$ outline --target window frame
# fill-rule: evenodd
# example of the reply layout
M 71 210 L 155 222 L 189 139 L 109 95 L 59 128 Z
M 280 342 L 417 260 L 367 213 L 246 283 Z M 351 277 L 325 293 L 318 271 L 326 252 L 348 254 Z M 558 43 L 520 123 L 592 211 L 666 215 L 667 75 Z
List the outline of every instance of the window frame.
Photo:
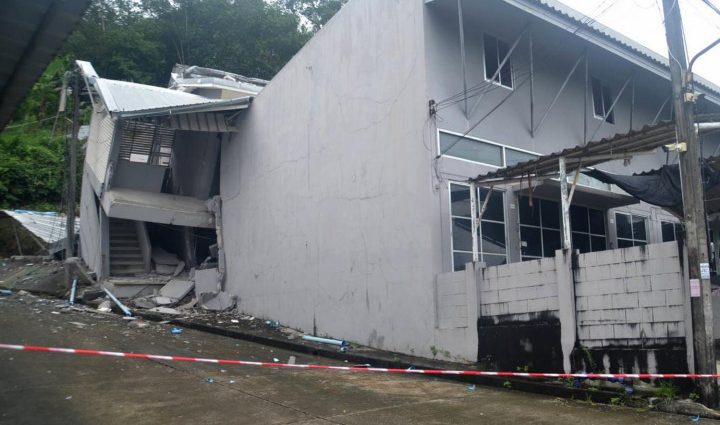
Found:
M 543 231 L 545 230 L 558 232 L 561 240 L 562 240 L 562 221 L 560 216 L 558 217 L 559 221 L 558 228 L 547 227 L 543 226 L 541 201 L 557 203 L 560 211 L 560 203 L 553 200 L 541 198 L 533 197 L 533 199 L 538 201 L 538 206 L 539 225 L 522 224 L 520 215 L 521 203 L 523 198 L 529 198 L 525 195 L 519 195 L 518 197 L 517 210 L 518 236 L 521 263 L 523 261 L 535 260 L 545 258 L 550 258 L 554 257 L 554 252 L 552 256 L 545 256 L 545 248 Z M 522 227 L 537 229 L 540 231 L 540 256 L 526 255 L 522 253 L 523 248 L 522 243 Z
M 648 245 L 650 243 L 649 232 L 648 217 L 643 215 L 629 213 L 619 212 L 615 211 L 615 236 L 617 247 L 617 249 L 623 249 L 629 247 L 619 248 L 619 240 L 627 241 L 631 241 L 633 247 L 638 246 L 643 246 L 643 245 L 636 245 L 636 241 L 640 242 L 644 242 L 644 246 Z M 618 233 L 618 215 L 628 216 L 630 219 L 631 230 L 632 238 L 619 237 Z M 643 224 L 645 228 L 645 240 L 635 239 L 634 235 L 635 233 L 635 228 L 633 222 L 633 218 L 640 218 L 643 220 Z
M 574 230 L 572 228 L 572 218 L 570 223 L 571 231 L 571 236 L 576 233 L 581 235 L 588 236 L 589 240 L 590 252 L 598 252 L 598 250 L 593 249 L 593 245 L 592 241 L 593 237 L 603 237 L 605 240 L 605 248 L 599 251 L 607 250 L 608 243 L 608 239 L 607 212 L 600 209 L 588 207 L 583 205 L 571 205 L 571 207 L 581 208 L 585 208 L 588 229 L 587 232 Z M 604 234 L 594 233 L 592 231 L 592 227 L 590 217 L 590 210 L 600 212 L 603 216 L 603 225 L 605 233 Z M 573 243 L 573 249 L 576 249 L 574 245 Z
M 487 60 L 486 37 L 494 38 L 496 53 L 496 57 L 497 61 L 496 65 L 498 68 L 503 59 L 500 56 L 500 43 L 506 44 L 508 52 L 510 51 L 510 45 L 504 40 L 499 37 L 486 33 L 483 33 L 483 72 L 485 81 L 512 91 L 515 89 L 514 69 L 512 61 L 512 53 L 506 62 L 505 66 L 509 67 L 510 79 L 510 86 L 506 85 L 502 83 L 502 69 L 498 75 L 499 81 L 491 80 L 492 75 L 487 75 Z
M 610 86 L 603 83 L 603 80 L 597 77 L 591 77 L 591 82 L 590 86 L 593 115 L 597 120 L 605 120 L 606 123 L 614 125 L 615 121 L 614 115 L 615 111 L 611 111 L 607 118 L 604 117 L 613 102 L 612 92 Z M 595 106 L 596 95 L 595 92 L 595 82 L 599 83 L 600 91 L 600 104 L 602 105 L 603 115 L 598 115 Z M 605 105 L 606 100 L 610 101 L 610 105 Z M 604 99 L 607 91 L 608 99 Z
M 679 232 L 682 232 L 682 223 L 673 221 L 660 220 L 660 235 L 663 243 L 677 241 Z M 673 227 L 673 237 L 674 239 L 666 241 L 664 236 L 662 227 L 667 224 L 672 225 Z
M 464 135 L 453 131 L 437 128 L 436 145 L 437 151 L 440 156 L 466 162 L 473 164 L 477 164 L 498 169 L 507 168 L 507 159 L 506 150 L 516 151 L 522 153 L 533 155 L 539 158 L 544 155 L 532 151 L 507 145 L 468 135 Z M 466 139 L 499 147 L 501 148 L 502 166 L 498 166 L 493 164 L 477 161 L 467 159 L 452 155 L 448 153 L 441 153 L 442 149 L 440 141 L 441 133 L 445 133 L 446 135 L 457 136 Z
M 477 248 L 478 261 L 483 262 L 485 255 L 496 256 L 501 256 L 501 254 L 482 251 L 482 223 L 485 222 L 503 225 L 503 231 L 505 239 L 505 262 L 509 262 L 508 245 L 508 212 L 506 206 L 506 191 L 493 188 L 492 192 L 500 193 L 502 197 L 503 215 L 503 223 L 495 220 L 480 219 L 477 224 L 477 217 L 472 216 L 473 209 L 471 204 L 470 215 L 471 229 L 477 229 L 478 232 L 471 232 L 471 235 L 474 240 L 472 249 Z M 454 181 L 450 180 L 447 185 L 448 193 L 448 206 L 450 230 L 450 244 L 451 272 L 460 271 L 455 269 L 455 253 L 469 254 L 474 257 L 474 251 L 456 250 L 454 246 L 454 237 L 453 230 L 455 218 L 466 219 L 469 217 L 453 215 L 452 206 L 452 185 L 464 187 L 471 191 L 472 185 L 464 182 Z M 471 192 L 470 203 L 474 198 L 477 204 L 475 209 L 478 214 L 482 204 L 480 198 L 480 191 L 483 190 L 491 191 L 487 187 L 475 186 L 476 193 L 473 197 Z

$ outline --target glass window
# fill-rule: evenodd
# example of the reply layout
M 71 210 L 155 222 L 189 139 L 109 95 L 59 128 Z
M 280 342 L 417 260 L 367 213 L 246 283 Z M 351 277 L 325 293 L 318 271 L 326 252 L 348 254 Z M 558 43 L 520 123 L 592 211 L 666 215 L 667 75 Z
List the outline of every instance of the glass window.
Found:
M 573 248 L 578 250 L 582 253 L 606 250 L 605 215 L 603 211 L 580 206 L 572 205 L 570 211 L 571 225 L 573 244 Z
M 492 36 L 486 34 L 484 37 L 484 49 L 485 77 L 487 81 L 494 77 L 493 81 L 501 85 L 509 88 L 513 88 L 512 75 L 512 68 L 511 61 L 507 60 L 499 73 L 498 68 L 509 52 L 509 48 L 508 44 Z
M 521 250 L 523 261 L 535 258 L 547 257 L 551 257 L 555 255 L 555 251 L 561 247 L 560 219 L 559 206 L 557 202 L 539 199 L 533 199 L 533 206 L 530 206 L 530 201 L 529 197 L 521 197 L 519 201 L 519 207 Z
M 440 135 L 440 145 L 441 155 L 447 155 L 472 161 L 479 162 L 499 167 L 503 167 L 503 154 L 502 147 L 477 140 L 471 139 L 457 135 L 441 132 Z
M 593 99 L 594 115 L 598 118 L 602 119 L 607 114 L 605 121 L 614 125 L 614 112 L 609 110 L 613 102 L 610 88 L 602 83 L 598 78 L 592 78 L 591 82 Z
M 533 154 L 516 150 L 509 148 L 505 148 L 505 156 L 506 166 L 512 166 L 518 164 L 518 163 L 536 159 L 538 158 L 538 155 Z
M 478 227 L 477 233 L 478 258 L 489 265 L 497 265 L 506 263 L 507 259 L 506 252 L 506 243 L 504 201 L 503 192 L 495 191 L 490 192 L 486 189 L 478 188 L 476 209 L 479 212 L 486 197 L 490 196 L 488 203 Z M 455 271 L 463 270 L 466 263 L 473 260 L 473 222 L 478 217 L 471 217 L 471 205 L 470 186 L 456 183 L 450 183 L 450 202 L 452 226 L 452 243 L 453 267 Z
M 616 228 L 619 248 L 623 248 L 633 246 L 641 246 L 647 244 L 647 238 L 646 219 L 645 217 L 628 214 L 616 213 Z
M 661 222 L 662 238 L 663 242 L 675 241 L 681 238 L 682 225 L 680 223 L 666 222 Z

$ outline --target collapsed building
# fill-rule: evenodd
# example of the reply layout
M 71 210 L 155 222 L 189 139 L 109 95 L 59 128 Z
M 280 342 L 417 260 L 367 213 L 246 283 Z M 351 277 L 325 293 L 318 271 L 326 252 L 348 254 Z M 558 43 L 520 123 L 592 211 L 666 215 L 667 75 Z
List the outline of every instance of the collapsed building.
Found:
M 269 82 L 189 65 L 174 68 L 169 89 L 101 79 L 88 63 L 78 62 L 95 105 L 83 174 L 81 252 L 89 267 L 115 288 L 145 288 L 142 274 L 199 271 L 213 296 L 234 298 L 243 313 L 274 319 L 305 332 L 333 336 L 403 353 L 468 361 L 487 360 L 503 368 L 583 370 L 592 367 L 612 371 L 693 370 L 689 285 L 677 240 L 683 226 L 673 210 L 644 202 L 609 182 L 609 175 L 648 172 L 675 161 L 678 153 L 662 148 L 675 142 L 668 64 L 664 58 L 552 0 L 415 1 L 352 0 Z M 711 119 L 720 112 L 720 87 L 697 78 L 698 108 Z M 718 135 L 703 134 L 703 157 L 715 156 L 720 148 Z M 602 180 L 590 173 L 595 168 L 607 173 Z M 572 185 L 571 201 L 560 193 Z

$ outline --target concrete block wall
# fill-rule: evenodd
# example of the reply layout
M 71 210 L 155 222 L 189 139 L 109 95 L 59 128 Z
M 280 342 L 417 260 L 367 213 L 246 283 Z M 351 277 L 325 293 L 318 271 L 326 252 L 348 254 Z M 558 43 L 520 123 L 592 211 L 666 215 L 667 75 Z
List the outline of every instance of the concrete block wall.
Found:
M 437 301 L 437 317 L 438 329 L 449 329 L 467 327 L 468 323 L 468 314 L 467 291 L 465 277 L 465 271 L 443 273 L 438 275 L 436 281 Z
M 443 359 L 475 362 L 477 358 L 478 336 L 476 325 L 478 317 L 477 284 L 477 276 L 482 268 L 481 264 L 467 263 L 464 271 L 438 274 L 436 278 L 435 287 L 436 324 L 435 335 L 437 357 Z
M 534 313 L 550 312 L 556 314 L 559 309 L 558 302 L 558 287 L 556 269 L 556 263 L 554 258 L 541 259 L 484 268 L 479 283 L 479 291 L 480 313 L 481 317 L 497 317 L 496 323 L 501 321 L 500 317 L 515 321 L 529 321 Z
M 626 346 L 630 347 L 666 345 L 672 341 L 685 337 L 683 280 L 678 248 L 675 242 L 583 254 L 579 255 L 575 276 L 575 285 L 578 339 L 583 346 L 590 348 Z

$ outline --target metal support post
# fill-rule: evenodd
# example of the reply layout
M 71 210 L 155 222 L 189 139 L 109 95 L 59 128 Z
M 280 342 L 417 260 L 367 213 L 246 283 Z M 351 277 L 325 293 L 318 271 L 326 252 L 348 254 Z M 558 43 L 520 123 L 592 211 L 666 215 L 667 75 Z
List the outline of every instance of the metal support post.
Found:
M 570 223 L 570 202 L 568 189 L 566 163 L 564 157 L 559 157 L 559 172 L 561 196 L 561 202 L 562 228 L 563 236 L 562 243 L 562 248 L 566 250 L 572 250 L 572 245 Z

